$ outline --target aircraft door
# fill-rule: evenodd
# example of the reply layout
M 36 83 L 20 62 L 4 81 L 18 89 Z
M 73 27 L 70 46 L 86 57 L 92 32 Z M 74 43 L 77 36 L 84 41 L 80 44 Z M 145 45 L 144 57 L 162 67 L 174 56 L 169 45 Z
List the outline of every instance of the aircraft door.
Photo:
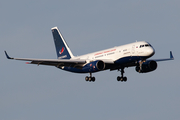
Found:
M 132 46 L 131 54 L 134 55 L 135 51 L 135 45 Z

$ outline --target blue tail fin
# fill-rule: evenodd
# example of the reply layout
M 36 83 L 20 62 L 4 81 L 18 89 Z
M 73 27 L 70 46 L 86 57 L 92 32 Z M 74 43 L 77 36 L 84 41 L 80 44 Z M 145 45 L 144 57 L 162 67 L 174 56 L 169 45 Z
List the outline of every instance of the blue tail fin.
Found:
M 60 59 L 69 59 L 73 57 L 74 57 L 72 53 L 67 44 L 63 38 L 60 32 L 57 27 L 55 27 L 51 29 L 52 31 L 53 36 L 56 49 L 57 54 L 57 58 Z

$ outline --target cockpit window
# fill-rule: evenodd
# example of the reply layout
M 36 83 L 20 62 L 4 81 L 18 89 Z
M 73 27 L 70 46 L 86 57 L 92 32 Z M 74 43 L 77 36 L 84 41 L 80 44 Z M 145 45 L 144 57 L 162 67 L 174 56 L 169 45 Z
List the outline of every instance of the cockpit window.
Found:
M 149 44 L 145 44 L 145 47 L 151 46 Z

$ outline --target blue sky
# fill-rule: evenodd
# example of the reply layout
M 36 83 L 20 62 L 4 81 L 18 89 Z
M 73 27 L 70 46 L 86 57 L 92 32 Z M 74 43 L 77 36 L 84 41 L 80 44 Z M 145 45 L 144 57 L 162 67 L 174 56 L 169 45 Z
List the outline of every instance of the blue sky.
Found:
M 70 120 L 80 120 L 84 119 L 89 120 L 100 119 L 107 120 L 150 120 L 155 119 L 172 120 L 176 120 L 180 119 L 179 115 L 180 107 L 180 98 L 179 94 L 180 88 L 179 74 L 180 68 L 179 46 L 180 30 L 180 6 L 179 8 L 180 1 L 176 0 L 131 0 L 127 1 L 123 0 L 115 0 L 111 1 L 105 0 L 93 0 L 89 1 L 79 0 L 74 1 L 70 0 L 65 1 L 53 0 L 33 0 L 29 1 L 19 0 L 14 1 L 10 0 L 2 0 L 0 3 L 0 13 L 1 17 L 0 28 L 0 73 L 1 77 L 0 82 L 0 119 L 5 120 L 53 120 L 57 119 Z M 117 82 L 116 77 L 121 73 L 116 71 L 105 71 L 93 74 L 97 78 L 95 83 L 85 82 L 84 78 L 89 74 L 76 74 L 63 71 L 54 67 L 31 65 L 26 65 L 24 61 L 13 61 L 5 59 L 4 49 L 13 57 L 40 58 L 55 59 L 56 55 L 51 30 L 55 25 L 59 28 L 74 55 L 80 55 L 96 51 L 137 41 L 147 41 L 152 44 L 157 53 L 151 58 L 165 58 L 169 57 L 169 51 L 172 50 L 175 58 L 175 61 L 162 62 L 158 63 L 158 69 L 153 72 L 145 74 L 140 74 L 136 72 L 134 68 L 125 69 L 125 76 L 129 77 L 126 83 Z

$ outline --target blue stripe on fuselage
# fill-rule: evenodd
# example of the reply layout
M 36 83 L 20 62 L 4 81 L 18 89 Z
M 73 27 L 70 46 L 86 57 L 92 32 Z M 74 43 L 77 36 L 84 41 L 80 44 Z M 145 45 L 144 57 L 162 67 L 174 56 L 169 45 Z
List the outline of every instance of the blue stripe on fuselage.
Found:
M 144 60 L 148 58 L 149 57 L 143 56 L 126 56 L 128 57 L 124 57 L 119 59 L 115 61 L 115 64 L 122 64 L 120 65 L 134 62 L 141 60 Z

